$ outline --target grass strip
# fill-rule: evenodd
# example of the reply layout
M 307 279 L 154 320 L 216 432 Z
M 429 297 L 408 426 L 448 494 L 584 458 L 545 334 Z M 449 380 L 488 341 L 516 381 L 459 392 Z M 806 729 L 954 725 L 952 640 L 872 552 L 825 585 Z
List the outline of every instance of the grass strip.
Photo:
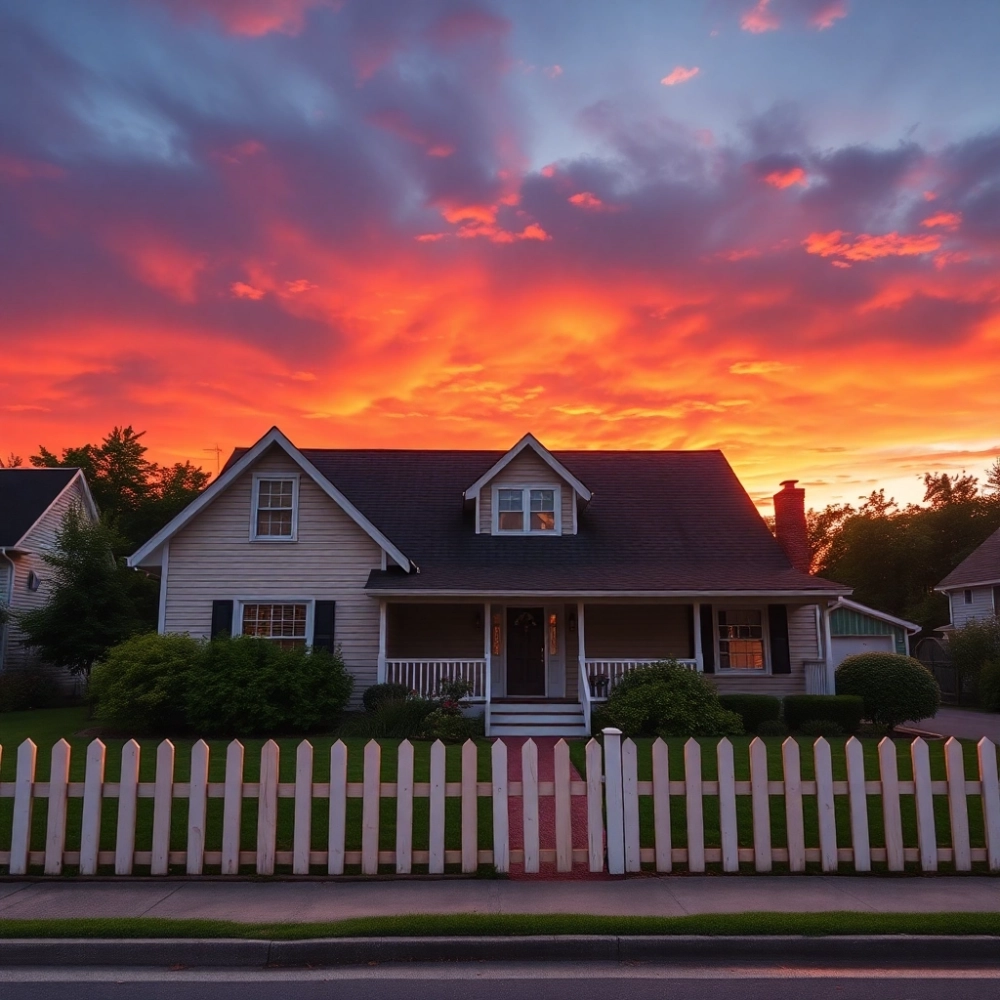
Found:
M 533 936 L 544 935 L 695 935 L 718 936 L 780 935 L 828 936 L 833 935 L 1000 935 L 1000 912 L 877 913 L 846 911 L 796 913 L 760 912 L 691 915 L 682 917 L 604 916 L 585 914 L 419 914 L 353 918 L 329 922 L 303 923 L 243 923 L 234 921 L 146 917 L 120 918 L 0 919 L 0 938 L 101 938 L 124 939 L 163 938 L 214 938 L 276 940 L 355 937 Z

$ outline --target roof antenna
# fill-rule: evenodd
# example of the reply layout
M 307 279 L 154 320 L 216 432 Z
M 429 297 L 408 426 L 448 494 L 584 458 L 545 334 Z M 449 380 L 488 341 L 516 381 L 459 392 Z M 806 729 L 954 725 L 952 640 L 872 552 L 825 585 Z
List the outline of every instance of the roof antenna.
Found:
M 214 453 L 216 457 L 217 472 L 217 476 L 220 470 L 220 465 L 221 455 L 223 451 L 217 443 L 214 447 L 204 448 L 203 451 L 210 453 Z

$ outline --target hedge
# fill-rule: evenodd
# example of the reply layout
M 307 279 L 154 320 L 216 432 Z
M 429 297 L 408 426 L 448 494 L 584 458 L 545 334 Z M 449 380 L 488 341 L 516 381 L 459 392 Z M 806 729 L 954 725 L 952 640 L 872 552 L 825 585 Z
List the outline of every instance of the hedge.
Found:
M 851 695 L 793 695 L 785 698 L 783 704 L 785 722 L 791 730 L 798 730 L 804 722 L 827 721 L 836 723 L 846 733 L 855 733 L 860 726 L 864 711 L 864 705 L 862 697 Z
M 781 717 L 781 700 L 775 696 L 760 694 L 723 694 L 718 697 L 720 702 L 725 709 L 739 715 L 743 722 L 744 728 L 747 733 L 755 733 L 762 722 L 769 721 L 779 721 Z

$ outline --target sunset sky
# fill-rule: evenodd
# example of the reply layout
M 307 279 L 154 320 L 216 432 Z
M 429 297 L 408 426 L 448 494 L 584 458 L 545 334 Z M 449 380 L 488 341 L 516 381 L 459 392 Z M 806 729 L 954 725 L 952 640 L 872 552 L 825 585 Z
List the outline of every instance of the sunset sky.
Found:
M 769 496 L 782 478 L 799 477 L 813 506 L 886 487 L 901 500 L 920 499 L 919 472 L 965 468 L 981 474 L 1000 448 L 1000 3 L 916 0 L 342 0 L 0 0 L 0 456 L 95 441 L 117 423 L 147 430 L 153 459 L 216 466 L 211 448 L 250 444 L 275 423 L 300 447 L 508 447 L 529 429 L 551 448 L 722 448 L 755 498 Z

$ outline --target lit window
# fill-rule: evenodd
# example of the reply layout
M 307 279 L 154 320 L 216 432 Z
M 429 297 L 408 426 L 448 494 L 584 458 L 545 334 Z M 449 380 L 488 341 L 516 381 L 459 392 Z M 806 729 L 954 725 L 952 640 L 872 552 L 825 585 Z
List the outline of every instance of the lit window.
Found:
M 279 539 L 290 540 L 295 538 L 295 526 L 297 491 L 297 480 L 289 478 L 281 479 L 263 478 L 256 480 L 256 488 L 254 508 L 254 539 Z
M 555 518 L 554 489 L 530 489 L 530 515 L 531 519 L 530 530 L 535 531 L 551 531 L 555 529 Z
M 519 489 L 498 489 L 498 527 L 500 531 L 515 531 L 522 532 L 524 528 L 523 503 L 523 491 Z
M 764 670 L 763 612 L 758 609 L 720 609 L 718 616 L 718 628 L 720 669 Z
M 557 529 L 557 511 L 559 500 L 559 491 L 553 487 L 505 487 L 496 489 L 496 531 L 503 533 L 554 533 Z
M 304 646 L 306 642 L 307 608 L 305 604 L 244 604 L 242 612 L 242 634 L 276 641 L 284 648 Z
M 548 651 L 550 655 L 554 655 L 558 654 L 558 624 L 557 615 L 553 613 L 548 616 Z

